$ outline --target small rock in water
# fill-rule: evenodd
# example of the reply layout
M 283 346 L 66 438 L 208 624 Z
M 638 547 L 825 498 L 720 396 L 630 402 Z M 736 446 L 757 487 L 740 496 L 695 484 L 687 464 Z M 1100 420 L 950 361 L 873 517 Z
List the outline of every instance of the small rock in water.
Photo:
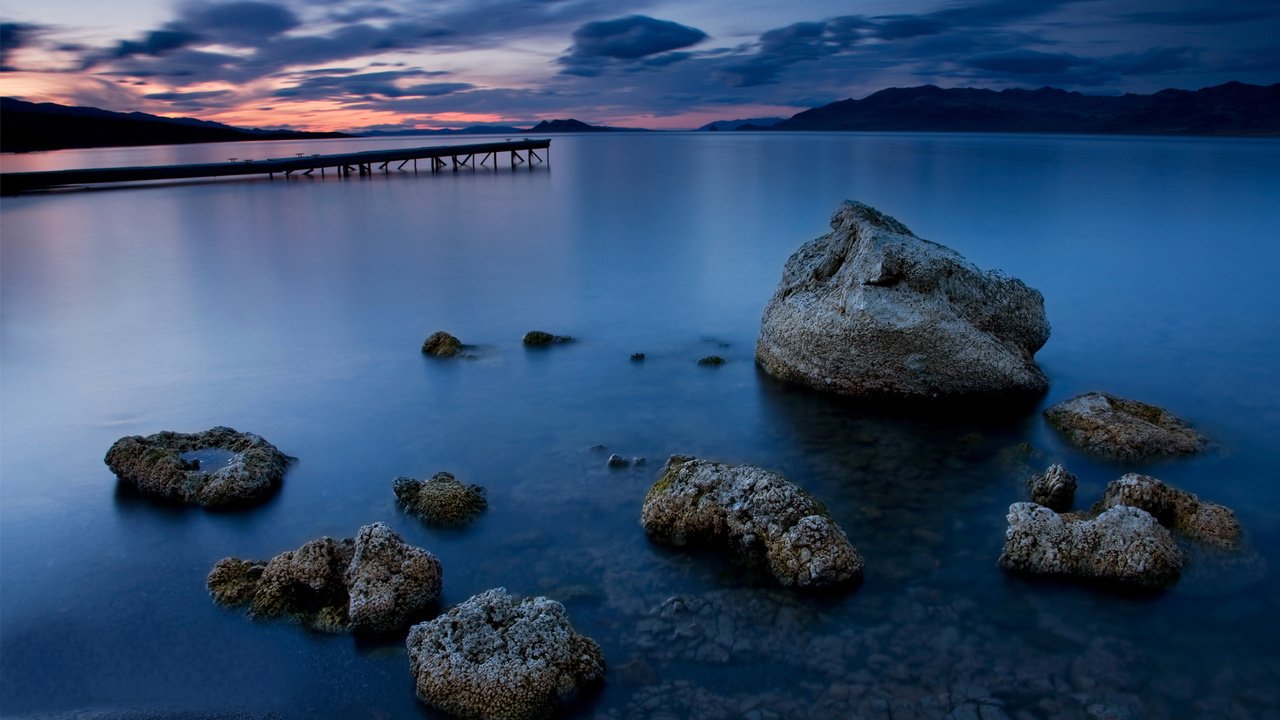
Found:
M 607 465 L 614 468 L 621 467 L 626 467 L 630 465 L 630 462 L 625 458 L 617 454 L 611 454 L 607 461 Z
M 1094 508 L 1095 513 L 1116 506 L 1131 506 L 1140 508 L 1150 513 L 1163 525 L 1190 538 L 1225 547 L 1235 547 L 1241 534 L 1241 528 L 1234 512 L 1224 506 L 1200 500 L 1196 495 L 1168 485 L 1153 477 L 1135 473 L 1130 473 L 1108 484 L 1103 498 Z
M 1118 460 L 1135 461 L 1158 457 L 1194 455 L 1208 446 L 1208 440 L 1194 430 L 1184 421 L 1160 407 L 1099 392 L 1092 392 L 1077 396 L 1047 409 L 1044 414 L 1047 421 L 1071 443 L 1091 453 Z
M 534 347 L 544 346 L 552 344 L 570 343 L 574 341 L 574 337 L 556 335 L 538 330 L 534 330 L 525 334 L 522 340 L 524 345 Z
M 454 717 L 504 719 L 549 718 L 577 701 L 580 695 L 602 683 L 606 665 L 598 643 L 574 630 L 562 605 L 543 596 L 516 600 L 500 587 L 473 596 L 432 621 L 421 623 L 411 628 L 406 643 L 417 695 L 423 702 Z
M 636 362 L 643 361 L 647 358 L 645 354 L 646 353 L 639 352 L 633 353 L 630 357 L 631 360 Z
M 446 332 L 437 331 L 426 338 L 422 346 L 422 353 L 435 357 L 453 357 L 459 354 L 463 346 L 459 339 Z
M 128 436 L 116 441 L 106 454 L 105 462 L 120 482 L 133 487 L 144 495 L 163 500 L 223 508 L 248 505 L 262 501 L 280 486 L 285 471 L 291 459 L 260 436 L 226 427 L 215 427 L 200 433 L 162 432 L 148 436 Z M 209 471 L 200 469 L 199 457 L 202 453 L 209 457 L 218 456 L 220 462 L 212 463 Z
M 718 366 L 726 363 L 725 359 L 716 355 L 712 355 L 701 358 L 697 362 L 697 364 L 707 366 Z
M 1028 480 L 1028 485 L 1032 501 L 1045 506 L 1057 512 L 1064 512 L 1070 509 L 1074 499 L 1074 494 L 1077 487 L 1077 479 L 1075 475 L 1069 472 L 1061 464 L 1053 464 L 1043 473 L 1035 475 Z
M 780 475 L 749 465 L 732 466 L 678 455 L 672 456 L 647 495 L 641 513 L 642 525 L 653 540 L 676 546 L 713 542 L 727 546 L 749 563 L 762 562 L 783 586 L 816 589 L 854 583 L 862 578 L 863 560 L 821 504 Z
M 484 488 L 478 484 L 466 485 L 457 480 L 450 472 L 439 472 L 426 481 L 401 476 L 393 480 L 393 490 L 398 500 L 408 509 L 431 525 L 443 527 L 454 527 L 466 524 L 488 507 Z

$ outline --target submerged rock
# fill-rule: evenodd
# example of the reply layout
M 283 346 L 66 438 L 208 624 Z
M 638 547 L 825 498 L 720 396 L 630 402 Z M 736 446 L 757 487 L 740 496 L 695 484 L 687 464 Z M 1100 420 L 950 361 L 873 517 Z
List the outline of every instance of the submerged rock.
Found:
M 1047 388 L 1047 380 L 1034 361 L 1034 354 L 1047 342 L 1049 331 L 1041 293 L 1020 281 L 994 272 L 984 272 L 947 247 L 917 237 L 901 223 L 860 202 L 845 202 L 831 219 L 832 232 L 805 244 L 787 260 L 780 285 L 764 310 L 756 351 L 757 362 L 772 376 L 824 390 L 857 397 L 930 399 L 961 396 L 1041 393 Z
M 262 501 L 279 487 L 291 458 L 257 435 L 220 426 L 201 433 L 181 433 L 166 431 L 148 436 L 127 436 L 116 441 L 105 455 L 105 462 L 120 481 L 135 488 L 142 494 L 160 499 L 220 508 L 247 505 Z M 183 458 L 185 454 L 207 450 L 223 451 L 229 454 L 224 464 L 214 468 L 201 468 L 199 461 Z
M 442 587 L 442 568 L 437 558 L 427 551 L 408 545 L 383 522 L 361 527 L 356 537 L 340 540 L 324 537 L 312 540 L 296 550 L 281 553 L 268 562 L 243 560 L 231 557 L 218 561 L 207 577 L 207 586 L 217 603 L 233 606 L 248 604 L 251 616 L 264 618 L 289 617 L 312 629 L 330 633 L 347 631 L 385 633 L 401 628 L 426 614 L 438 598 Z
M 1137 507 L 1149 512 L 1163 525 L 1190 538 L 1225 547 L 1236 546 L 1241 533 L 1241 528 L 1234 512 L 1224 506 L 1200 500 L 1195 494 L 1170 486 L 1155 478 L 1143 474 L 1130 473 L 1108 484 L 1103 498 L 1094 508 L 1095 513 L 1120 505 Z
M 709 366 L 717 366 L 725 364 L 727 361 L 722 357 L 716 355 L 712 355 L 701 358 L 697 362 L 698 365 Z
M 1077 477 L 1068 471 L 1060 464 L 1053 464 L 1044 472 L 1033 476 L 1027 481 L 1032 501 L 1038 504 L 1043 505 L 1057 512 L 1065 512 L 1071 508 L 1077 486 Z
M 522 341 L 525 346 L 544 346 L 552 344 L 569 343 L 574 341 L 574 337 L 555 335 L 539 330 L 530 331 L 524 335 Z
M 1044 414 L 1047 421 L 1071 443 L 1089 452 L 1117 460 L 1134 461 L 1157 457 L 1182 456 L 1198 453 L 1208 445 L 1207 439 L 1189 427 L 1187 423 L 1160 407 L 1099 392 L 1090 392 L 1075 397 L 1047 409 Z
M 630 358 L 633 361 L 638 362 L 645 361 L 646 357 L 645 353 L 639 352 L 631 354 Z
M 487 508 L 484 487 L 475 484 L 467 485 L 457 480 L 450 472 L 439 472 L 426 481 L 401 476 L 393 480 L 393 490 L 398 500 L 408 509 L 431 525 L 446 527 L 460 526 L 468 523 Z
M 1185 559 L 1170 534 L 1148 511 L 1128 506 L 1112 507 L 1096 517 L 1088 520 L 1072 515 L 1061 515 L 1046 507 L 1032 503 L 1016 503 L 1010 506 L 1007 518 L 1009 525 L 999 565 L 1009 571 L 1068 577 L 1152 589 L 1168 588 L 1178 580 Z
M 462 351 L 463 346 L 459 339 L 446 332 L 438 331 L 426 338 L 422 346 L 422 353 L 436 357 L 454 357 Z
M 653 540 L 675 546 L 709 543 L 723 544 L 748 563 L 763 563 L 783 586 L 813 589 L 855 582 L 862 577 L 863 560 L 821 504 L 780 475 L 748 464 L 734 466 L 677 455 L 671 457 L 646 497 L 641 514 L 642 525 Z
M 540 597 L 517 600 L 500 587 L 476 595 L 429 622 L 419 623 L 410 630 L 406 644 L 418 696 L 424 703 L 456 717 L 501 720 L 545 719 L 575 702 L 582 693 L 602 683 L 606 664 L 598 644 L 574 630 L 561 603 Z

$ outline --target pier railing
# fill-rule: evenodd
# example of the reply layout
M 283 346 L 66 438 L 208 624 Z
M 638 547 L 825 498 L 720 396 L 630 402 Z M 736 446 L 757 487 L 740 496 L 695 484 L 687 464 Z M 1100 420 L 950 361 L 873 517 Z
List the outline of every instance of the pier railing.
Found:
M 249 175 L 288 176 L 295 174 L 310 175 L 318 171 L 323 177 L 329 169 L 340 176 L 369 175 L 377 171 L 405 170 L 411 164 L 412 171 L 419 171 L 418 161 L 427 161 L 427 170 L 438 172 L 448 168 L 452 169 L 486 167 L 491 161 L 496 168 L 499 154 L 507 153 L 511 167 L 545 162 L 549 157 L 550 139 L 526 139 L 458 145 L 394 149 L 321 155 L 300 155 L 288 158 L 257 160 L 229 160 L 225 162 L 188 164 L 0 173 L 0 192 L 6 195 L 62 187 L 109 183 L 120 183 Z

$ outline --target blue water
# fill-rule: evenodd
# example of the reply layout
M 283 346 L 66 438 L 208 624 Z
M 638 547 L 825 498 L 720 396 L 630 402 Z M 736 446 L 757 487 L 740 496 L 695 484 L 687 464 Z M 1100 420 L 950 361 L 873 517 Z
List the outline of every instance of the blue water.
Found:
M 209 600 L 203 577 L 223 555 L 265 559 L 320 535 L 351 537 L 360 525 L 382 520 L 444 562 L 446 606 L 493 586 L 563 600 L 578 629 L 600 641 L 611 669 L 602 693 L 577 709 L 580 717 L 743 717 L 944 717 L 950 711 L 1016 718 L 1163 717 L 1273 717 L 1280 713 L 1280 498 L 1275 449 L 1280 430 L 1280 301 L 1273 278 L 1280 261 L 1280 149 L 1277 141 L 910 134 L 556 136 L 549 163 L 529 169 L 191 183 L 5 198 L 0 206 L 0 716 L 238 712 L 296 717 L 431 717 L 416 701 L 402 646 L 312 634 L 284 622 L 254 622 Z M 1039 407 L 1003 414 L 980 408 L 930 418 L 872 409 L 774 382 L 751 359 L 760 314 L 791 251 L 823 231 L 838 201 L 849 198 L 867 202 L 984 267 L 1001 269 L 1043 291 L 1053 334 L 1038 358 L 1052 385 Z M 1013 449 L 1023 442 L 1041 451 L 1032 465 L 1061 461 L 1082 479 L 1076 506 L 1087 506 L 1122 472 L 1139 469 L 1237 510 L 1248 544 L 1237 556 L 1198 558 L 1173 591 L 1146 599 L 1008 577 L 996 567 L 1009 504 L 1026 498 Z M 825 502 L 867 561 L 866 583 L 850 595 L 815 598 L 776 592 L 712 554 L 674 552 L 648 544 L 638 523 L 640 503 L 665 458 L 675 452 L 772 467 Z M 299 459 L 270 503 L 243 513 L 216 513 L 159 506 L 120 491 L 101 458 L 119 436 L 217 426 L 256 432 Z M 1093 461 L 1060 442 L 1038 415 L 1046 405 L 1094 388 L 1162 405 L 1194 423 L 1216 446 L 1197 459 L 1129 467 Z M 277 157 L 421 143 L 400 139 L 115 149 L 3 157 L 3 169 Z M 490 510 L 468 530 L 435 531 L 396 509 L 391 479 L 446 471 L 486 487 Z M 443 328 L 473 346 L 474 359 L 437 362 L 418 352 L 423 337 Z M 527 352 L 519 339 L 532 328 L 578 337 L 578 342 Z M 608 453 L 649 458 L 642 468 L 607 469 Z M 695 364 L 710 353 L 729 360 L 718 368 Z

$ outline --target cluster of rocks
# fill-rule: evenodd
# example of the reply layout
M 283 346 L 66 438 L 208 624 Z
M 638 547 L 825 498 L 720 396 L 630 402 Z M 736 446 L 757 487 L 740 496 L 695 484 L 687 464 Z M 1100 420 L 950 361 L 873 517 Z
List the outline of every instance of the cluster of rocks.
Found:
M 397 477 L 393 482 L 393 491 L 398 501 L 411 512 L 431 525 L 443 527 L 455 527 L 467 524 L 487 508 L 484 487 L 474 484 L 463 484 L 449 472 L 440 472 L 425 481 L 407 477 Z
M 760 366 L 774 377 L 845 395 L 872 398 L 932 399 L 976 395 L 1010 395 L 1043 393 L 1048 383 L 1033 357 L 1050 336 L 1042 295 L 1019 280 L 979 269 L 953 250 L 915 236 L 904 224 L 862 203 L 845 202 L 831 220 L 832 232 L 805 244 L 787 260 L 781 282 L 764 310 L 755 355 Z
M 399 629 L 427 614 L 440 595 L 442 584 L 442 565 L 432 553 L 409 545 L 383 522 L 361 527 L 354 539 L 335 540 L 326 536 L 308 542 L 296 550 L 284 552 L 265 562 L 230 557 L 219 560 L 207 577 L 207 585 L 217 603 L 234 606 L 247 604 L 251 615 L 264 618 L 289 617 L 312 629 L 329 632 L 347 631 L 385 633 Z
M 646 496 L 640 522 L 653 540 L 675 546 L 712 543 L 724 546 L 749 565 L 764 565 L 781 585 L 806 589 L 817 589 L 860 581 L 864 562 L 841 528 L 831 519 L 823 506 L 778 474 L 750 465 L 730 465 L 674 454 Z
M 1179 580 L 1186 559 L 1171 531 L 1192 539 L 1223 547 L 1235 547 L 1242 532 L 1233 512 L 1224 506 L 1202 501 L 1196 495 L 1170 486 L 1150 476 L 1131 473 L 1111 482 L 1090 514 L 1076 513 L 1059 514 L 1054 508 L 1035 502 L 1014 503 L 1007 516 L 1009 526 L 999 563 L 1002 568 L 1017 572 L 1068 577 L 1152 589 L 1167 588 Z M 1070 476 L 1056 465 L 1039 478 Z
M 292 459 L 258 435 L 220 426 L 200 433 L 181 433 L 166 431 L 147 436 L 127 436 L 116 441 L 106 453 L 105 462 L 120 481 L 144 495 L 163 500 L 220 508 L 250 505 L 264 500 L 280 486 L 286 469 Z M 211 470 L 200 467 L 200 461 L 183 456 L 208 450 L 221 451 L 229 455 L 219 467 Z

